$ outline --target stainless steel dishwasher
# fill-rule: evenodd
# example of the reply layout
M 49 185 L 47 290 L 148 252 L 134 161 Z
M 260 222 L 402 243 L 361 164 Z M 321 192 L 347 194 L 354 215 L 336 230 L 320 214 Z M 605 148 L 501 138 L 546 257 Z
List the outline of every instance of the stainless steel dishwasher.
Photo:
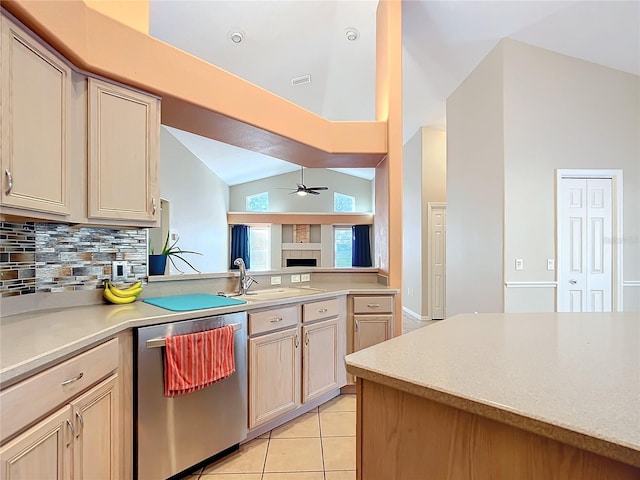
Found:
M 157 480 L 169 478 L 227 449 L 237 446 L 247 436 L 247 312 L 230 314 L 139 328 L 135 330 L 136 347 L 134 380 L 136 387 L 134 394 L 135 435 L 135 469 L 138 480 Z M 163 365 L 164 337 L 204 331 L 229 324 L 235 325 L 234 348 L 236 370 L 234 374 L 202 390 L 188 394 L 174 397 L 165 397 L 163 387 Z

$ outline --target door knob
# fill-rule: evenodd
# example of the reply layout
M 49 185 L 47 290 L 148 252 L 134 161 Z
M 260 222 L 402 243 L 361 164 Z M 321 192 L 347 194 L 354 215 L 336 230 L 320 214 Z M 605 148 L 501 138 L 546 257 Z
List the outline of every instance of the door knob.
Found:
M 569 279 L 569 283 L 573 285 L 577 284 L 577 281 L 574 279 L 570 280 Z

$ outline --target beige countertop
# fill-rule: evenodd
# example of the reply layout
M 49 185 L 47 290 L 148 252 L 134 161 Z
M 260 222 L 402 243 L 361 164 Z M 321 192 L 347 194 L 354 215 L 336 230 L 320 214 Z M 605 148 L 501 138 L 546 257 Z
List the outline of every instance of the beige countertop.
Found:
M 362 378 L 490 418 L 612 458 L 640 467 L 640 313 L 580 314 L 548 313 L 543 314 L 465 314 L 450 318 L 347 356 L 347 371 Z
M 52 309 L 14 315 L 0 318 L 0 387 L 6 387 L 63 359 L 130 328 L 202 317 L 288 304 L 312 301 L 347 294 L 396 294 L 397 290 L 373 283 L 335 282 L 329 283 L 308 284 L 313 288 L 324 290 L 307 295 L 269 301 L 249 301 L 243 305 L 182 312 L 171 311 L 145 303 L 139 300 L 131 304 L 121 305 L 104 304 Z

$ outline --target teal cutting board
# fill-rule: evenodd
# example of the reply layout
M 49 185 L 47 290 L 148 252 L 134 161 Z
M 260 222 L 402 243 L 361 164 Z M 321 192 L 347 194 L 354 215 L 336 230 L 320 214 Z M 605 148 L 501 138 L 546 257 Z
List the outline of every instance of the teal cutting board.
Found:
M 187 295 L 147 298 L 143 299 L 144 302 L 172 311 L 185 311 L 205 309 L 245 304 L 244 300 L 209 294 L 185 294 Z

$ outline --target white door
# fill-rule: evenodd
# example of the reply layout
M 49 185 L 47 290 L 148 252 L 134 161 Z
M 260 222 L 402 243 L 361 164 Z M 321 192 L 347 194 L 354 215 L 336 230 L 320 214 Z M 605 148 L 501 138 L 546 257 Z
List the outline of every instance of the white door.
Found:
M 558 280 L 559 312 L 605 312 L 612 311 L 612 266 L 613 262 L 612 251 L 612 180 L 608 178 L 562 178 L 559 191 L 560 213 L 559 276 Z
M 429 309 L 431 319 L 444 319 L 446 314 L 445 309 L 445 302 L 446 294 L 445 290 L 446 280 L 446 204 L 442 203 L 430 203 L 429 234 L 429 284 L 430 288 L 429 297 Z

